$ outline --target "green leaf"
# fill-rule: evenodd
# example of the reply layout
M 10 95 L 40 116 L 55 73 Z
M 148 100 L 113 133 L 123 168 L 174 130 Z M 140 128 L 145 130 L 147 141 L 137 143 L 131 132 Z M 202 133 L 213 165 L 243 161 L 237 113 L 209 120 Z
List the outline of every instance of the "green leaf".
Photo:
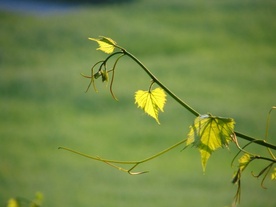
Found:
M 95 41 L 99 44 L 99 48 L 96 49 L 99 50 L 100 50 L 108 54 L 112 53 L 113 52 L 115 48 L 117 43 L 113 40 L 110 38 L 102 36 L 100 36 L 100 39 L 91 38 L 87 38 L 90 40 Z
M 209 114 L 205 115 L 201 115 L 196 118 L 193 125 L 190 128 L 188 135 L 187 143 L 186 144 L 187 146 L 192 144 L 199 149 L 201 155 L 201 159 L 203 170 L 205 172 L 207 162 L 212 153 L 218 148 L 227 147 L 229 142 L 232 140 L 232 136 L 234 132 L 234 125 L 235 123 L 233 119 L 229 118 L 217 117 L 216 117 Z
M 42 202 L 44 198 L 43 194 L 41 192 L 37 192 L 35 198 L 32 203 L 31 207 L 38 207 L 42 205 Z
M 108 78 L 109 80 L 108 76 L 108 72 L 105 70 L 104 69 L 101 73 L 102 78 L 102 82 L 108 82 Z
M 166 100 L 166 95 L 163 89 L 159 88 L 157 88 L 151 91 L 146 91 L 138 90 L 135 94 L 135 105 L 137 102 L 138 107 L 142 108 L 144 111 L 146 113 L 151 116 L 156 120 L 159 125 L 160 123 L 158 117 L 159 110 L 163 112 L 163 110 Z

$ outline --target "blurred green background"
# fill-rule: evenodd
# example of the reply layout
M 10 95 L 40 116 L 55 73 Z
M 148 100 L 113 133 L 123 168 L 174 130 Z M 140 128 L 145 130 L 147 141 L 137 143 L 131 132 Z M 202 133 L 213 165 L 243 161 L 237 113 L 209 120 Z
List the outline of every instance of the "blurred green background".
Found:
M 230 0 L 218 1 L 140 0 L 127 3 L 98 5 L 86 4 L 70 11 L 47 14 L 8 12 L 4 10 L 0 12 L 0 195 L 0 206 L 4 206 L 9 198 L 18 196 L 32 199 L 38 190 L 45 196 L 43 206 L 68 207 L 80 206 L 84 207 L 93 206 L 101 207 L 114 206 L 126 207 L 209 206 L 230 206 L 236 189 L 231 180 L 234 170 L 229 164 L 236 151 L 232 144 L 229 150 L 220 150 L 214 153 L 207 164 L 207 172 L 203 175 L 198 151 L 192 148 L 181 151 L 180 147 L 157 159 L 140 166 L 138 170 L 150 170 L 150 173 L 137 176 L 130 176 L 106 165 L 58 149 L 59 146 L 66 146 L 85 153 L 106 158 L 124 160 L 138 160 L 148 157 L 185 138 L 194 117 L 169 98 L 165 107 L 165 113 L 160 114 L 160 126 L 134 105 L 134 92 L 139 89 L 147 90 L 150 80 L 135 63 L 126 58 L 121 59 L 118 65 L 113 89 L 120 102 L 113 100 L 106 85 L 97 81 L 99 93 L 95 93 L 92 89 L 85 93 L 89 80 L 82 78 L 80 73 L 90 74 L 90 68 L 96 62 L 107 56 L 96 49 L 97 45 L 87 38 L 102 35 L 112 38 L 139 58 L 162 81 L 173 91 L 202 114 L 210 112 L 215 115 L 230 117 L 236 119 L 236 130 L 258 138 L 264 138 L 268 110 L 276 103 L 276 38 L 276 3 L 272 0 L 258 0 L 246 1 Z M 265 181 L 266 191 L 260 187 L 261 179 L 257 180 L 251 176 L 250 171 L 258 172 L 266 163 L 258 162 L 246 171 L 242 179 L 242 199 L 241 206 L 276 206 L 275 181 Z M 275 144 L 276 127 L 276 115 L 272 113 L 269 135 L 269 141 Z M 256 147 L 250 148 L 260 153 L 267 151 Z

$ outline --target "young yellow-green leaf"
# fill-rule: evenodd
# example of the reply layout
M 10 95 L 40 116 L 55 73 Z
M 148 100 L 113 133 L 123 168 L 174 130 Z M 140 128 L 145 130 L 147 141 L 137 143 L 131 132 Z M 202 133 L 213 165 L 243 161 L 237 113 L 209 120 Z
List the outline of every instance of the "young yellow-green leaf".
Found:
M 163 112 L 163 110 L 166 100 L 166 95 L 163 89 L 159 88 L 157 88 L 151 91 L 146 91 L 138 90 L 135 94 L 135 105 L 137 102 L 138 107 L 142 108 L 144 111 L 146 113 L 151 116 L 156 120 L 159 125 L 160 123 L 158 117 L 159 110 Z
M 113 52 L 115 48 L 117 43 L 113 40 L 110 38 L 102 36 L 100 36 L 100 39 L 91 38 L 87 38 L 90 40 L 95 41 L 99 44 L 99 48 L 96 49 L 99 50 L 100 50 L 108 54 L 112 53 Z
M 209 114 L 205 115 L 202 115 L 196 118 L 193 125 L 190 128 L 188 135 L 187 143 L 186 144 L 187 146 L 191 144 L 199 149 L 201 155 L 201 159 L 203 170 L 205 172 L 206 165 L 209 158 L 214 151 L 219 148 L 223 147 L 228 146 L 228 143 L 232 140 L 232 136 L 234 132 L 234 125 L 235 123 L 233 119 L 229 118 L 216 117 Z
M 252 162 L 252 158 L 249 154 L 245 153 L 239 160 L 238 163 L 239 161 L 239 168 L 242 172 L 250 162 L 251 160 Z
M 276 166 L 271 174 L 271 178 L 272 180 L 276 180 Z
M 9 200 L 7 206 L 8 207 L 19 207 L 19 205 L 17 201 L 15 200 L 17 199 L 12 198 L 10 199 Z

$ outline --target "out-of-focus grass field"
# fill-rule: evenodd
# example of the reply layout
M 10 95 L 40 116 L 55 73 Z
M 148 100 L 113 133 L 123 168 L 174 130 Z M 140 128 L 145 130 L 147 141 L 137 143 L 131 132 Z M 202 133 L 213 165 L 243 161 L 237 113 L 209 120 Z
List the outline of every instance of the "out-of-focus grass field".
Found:
M 94 93 L 93 89 L 85 93 L 89 80 L 82 78 L 80 73 L 90 74 L 91 65 L 107 56 L 96 50 L 97 45 L 86 38 L 102 35 L 112 38 L 139 58 L 162 81 L 175 93 L 201 113 L 210 113 L 221 116 L 231 117 L 236 120 L 236 130 L 260 138 L 264 138 L 267 114 L 271 107 L 276 104 L 276 2 L 271 0 L 237 1 L 230 0 L 222 1 L 141 0 L 130 4 L 95 6 L 87 6 L 70 12 L 50 15 L 33 15 L 0 12 L 0 197 L 0 206 L 4 206 L 9 198 L 18 196 L 31 199 L 38 190 L 44 194 L 44 207 L 89 207 L 130 206 L 134 207 L 201 206 L 230 206 L 236 189 L 230 182 L 235 169 L 231 169 L 230 162 L 236 151 L 232 144 L 229 151 L 221 150 L 214 153 L 207 164 L 207 172 L 203 175 L 198 151 L 192 148 L 181 151 L 180 147 L 157 159 L 140 166 L 137 170 L 150 170 L 150 173 L 137 176 L 130 176 L 106 165 L 58 149 L 59 146 L 66 146 L 85 153 L 106 158 L 124 160 L 138 160 L 148 157 L 185 138 L 194 117 L 169 98 L 165 107 L 165 113 L 160 114 L 160 126 L 134 105 L 134 92 L 139 89 L 147 90 L 150 80 L 135 63 L 126 58 L 121 59 L 116 70 L 114 91 L 120 102 L 114 101 L 105 85 L 97 82 L 99 93 Z M 261 179 L 254 179 L 250 174 L 251 168 L 243 174 L 241 206 L 256 207 L 262 206 L 271 207 L 276 205 L 275 190 L 275 181 L 264 182 L 268 189 L 264 190 L 260 186 Z M 272 112 L 269 141 L 275 144 L 276 126 L 276 115 Z M 259 162 L 254 166 L 260 170 L 264 163 Z M 260 154 L 266 150 L 256 148 Z

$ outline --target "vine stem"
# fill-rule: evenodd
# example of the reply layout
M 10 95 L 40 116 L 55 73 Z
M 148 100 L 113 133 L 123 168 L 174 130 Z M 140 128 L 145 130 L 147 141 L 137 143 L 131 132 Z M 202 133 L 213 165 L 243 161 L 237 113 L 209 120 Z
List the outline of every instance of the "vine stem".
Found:
M 276 146 L 263 140 L 256 139 L 247 135 L 235 131 L 234 133 L 237 134 L 235 135 L 241 138 L 251 142 L 271 149 L 276 150 Z
M 129 52 L 123 48 L 119 46 L 116 45 L 117 48 L 121 49 L 124 53 L 126 55 L 136 62 L 150 77 L 153 81 L 157 84 L 165 91 L 177 102 L 182 106 L 185 108 L 194 115 L 196 116 L 200 116 L 200 113 L 198 112 L 182 100 L 170 90 L 151 73 L 150 71 L 142 62 Z M 276 150 L 276 145 L 272 144 L 269 143 L 264 140 L 262 140 L 256 139 L 250 136 L 243 134 L 239 132 L 234 131 L 235 135 L 241 138 L 257 144 L 271 149 Z
M 170 90 L 157 79 L 142 62 L 141 62 L 133 55 L 127 51 L 125 49 L 121 48 L 126 55 L 128 56 L 138 64 L 150 77 L 153 81 L 157 84 L 165 91 L 176 101 L 181 105 L 187 109 L 189 111 L 196 116 L 198 116 L 201 114 L 198 112 L 182 100 Z

